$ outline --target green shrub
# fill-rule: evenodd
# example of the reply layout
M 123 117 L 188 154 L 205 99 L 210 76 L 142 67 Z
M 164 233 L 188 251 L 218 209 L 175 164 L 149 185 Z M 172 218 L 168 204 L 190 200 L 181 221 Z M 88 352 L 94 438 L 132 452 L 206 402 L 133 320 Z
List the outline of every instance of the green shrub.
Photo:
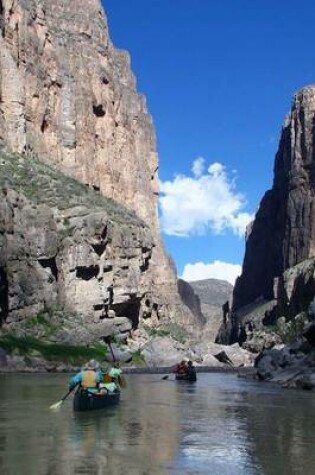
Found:
M 79 346 L 60 344 L 47 343 L 33 337 L 26 336 L 24 337 L 18 337 L 12 334 L 7 333 L 0 336 L 0 347 L 10 354 L 18 354 L 22 356 L 29 357 L 35 352 L 41 355 L 45 360 L 68 363 L 76 365 L 81 365 L 89 359 L 94 358 L 99 360 L 103 360 L 106 353 L 106 348 L 100 344 L 96 344 L 92 346 Z
M 139 349 L 132 353 L 132 363 L 135 365 L 140 366 L 144 366 L 145 364 L 145 359 L 140 349 Z
M 50 166 L 42 162 L 32 155 L 25 156 L 17 154 L 10 154 L 0 150 L 1 168 L 0 183 L 0 187 L 5 186 L 7 182 L 10 187 L 27 198 L 32 202 L 36 204 L 46 204 L 51 207 L 55 207 L 61 210 L 70 208 L 74 206 L 84 206 L 97 211 L 105 211 L 112 220 L 121 224 L 131 224 L 146 227 L 146 224 L 132 211 L 110 198 L 103 196 L 87 186 L 64 174 Z M 68 218 L 63 218 L 63 225 L 66 231 L 62 231 L 67 235 L 73 231 L 73 227 L 70 224 Z
M 44 330 L 46 334 L 50 336 L 54 335 L 61 329 L 62 325 L 61 323 L 57 324 L 50 321 L 53 315 L 51 310 L 46 311 L 42 310 L 34 317 L 30 317 L 25 320 L 25 322 L 21 323 L 21 327 L 32 332 L 40 329 Z
M 302 335 L 307 317 L 306 313 L 302 312 L 294 317 L 291 321 L 286 321 L 284 317 L 279 318 L 275 325 L 268 327 L 268 331 L 277 335 L 278 335 L 281 340 L 284 344 L 290 344 L 295 341 Z
M 144 326 L 144 328 L 150 337 L 160 337 L 169 336 L 173 338 L 175 340 L 181 343 L 185 343 L 188 336 L 188 332 L 182 327 L 179 325 L 175 323 L 170 323 L 162 325 L 158 327 L 152 327 Z

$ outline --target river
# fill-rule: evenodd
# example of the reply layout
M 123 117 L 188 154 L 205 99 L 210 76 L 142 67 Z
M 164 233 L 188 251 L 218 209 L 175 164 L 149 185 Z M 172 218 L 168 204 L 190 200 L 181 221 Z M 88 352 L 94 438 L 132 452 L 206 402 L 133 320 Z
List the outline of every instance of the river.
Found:
M 57 413 L 49 410 L 50 404 L 59 400 L 67 390 L 67 375 L 0 375 L 0 475 L 210 475 L 313 475 L 315 471 L 315 402 L 314 393 L 285 390 L 270 384 L 242 380 L 234 374 L 211 373 L 198 375 L 197 383 L 174 382 L 172 375 L 167 381 L 161 379 L 163 375 L 127 375 L 128 384 L 117 407 L 108 408 L 92 413 L 73 413 L 70 396 Z

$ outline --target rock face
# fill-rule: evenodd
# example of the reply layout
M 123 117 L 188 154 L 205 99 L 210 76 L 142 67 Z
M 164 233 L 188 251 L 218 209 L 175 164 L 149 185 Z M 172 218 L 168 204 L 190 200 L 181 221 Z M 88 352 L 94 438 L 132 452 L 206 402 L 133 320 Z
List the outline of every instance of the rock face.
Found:
M 28 0 L 2 0 L 1 63 L 1 119 L 0 138 L 9 150 L 20 152 L 26 149 L 78 179 L 131 208 L 153 228 L 157 230 L 157 210 L 156 206 L 158 190 L 157 173 L 158 165 L 152 121 L 147 111 L 144 98 L 136 92 L 134 76 L 131 71 L 128 53 L 115 49 L 110 40 L 104 13 L 99 0 L 50 1 Z
M 287 388 L 295 388 L 309 390 L 315 390 L 315 372 L 314 347 L 304 339 L 299 339 L 294 344 L 286 346 L 284 345 L 276 345 L 271 349 L 263 351 L 257 358 L 255 362 L 256 376 L 259 380 L 269 381 L 278 383 Z
M 153 240 L 149 227 L 135 215 L 122 206 L 101 196 L 83 185 L 28 157 L 14 156 L 1 153 L 1 166 L 10 177 L 10 184 L 5 184 L 3 174 L 0 179 L 3 188 L 0 207 L 0 236 L 1 296 L 0 303 L 2 323 L 11 326 L 37 314 L 43 309 L 66 307 L 69 312 L 84 316 L 79 327 L 95 323 L 95 329 L 90 327 L 87 335 L 79 328 L 72 330 L 81 342 L 96 341 L 102 336 L 114 333 L 128 334 L 132 328 L 137 328 L 146 308 L 145 295 L 151 291 L 146 275 L 153 247 Z
M 181 279 L 178 279 L 178 290 L 181 297 L 186 306 L 191 309 L 192 313 L 198 318 L 200 325 L 205 326 L 206 320 L 202 312 L 201 307 L 199 296 L 195 293 L 193 287 L 187 282 Z
M 159 234 L 157 207 L 158 191 L 158 161 L 153 123 L 146 107 L 145 98 L 137 93 L 135 79 L 131 71 L 128 53 L 116 49 L 111 43 L 105 15 L 99 0 L 75 0 L 68 2 L 61 0 L 0 0 L 0 143 L 7 151 L 36 155 L 43 161 L 104 195 L 117 201 L 136 213 L 149 227 L 154 241 L 153 250 L 150 245 L 143 253 L 150 252 L 150 265 L 146 273 L 146 287 L 151 289 L 146 294 L 146 309 L 143 313 L 146 317 L 169 318 L 192 327 L 195 321 L 193 315 L 180 299 L 177 289 L 176 273 L 163 247 Z M 87 268 L 95 281 L 99 278 L 96 269 L 102 269 L 101 259 L 102 237 L 95 238 L 84 236 L 79 250 L 73 250 L 73 258 L 66 264 L 62 273 L 64 279 L 72 279 L 74 269 Z M 83 301 L 95 299 L 96 309 L 103 297 L 95 289 L 91 294 L 88 289 L 90 280 L 82 269 L 81 282 L 73 291 L 73 305 L 82 305 Z M 126 239 L 121 228 L 111 231 L 120 235 L 123 263 L 125 252 L 138 255 L 137 245 L 138 231 L 128 231 Z M 52 219 L 45 210 L 43 222 L 48 229 L 52 247 L 55 239 Z M 96 249 L 92 257 L 87 249 L 86 239 L 95 240 Z M 41 258 L 49 261 L 54 251 L 46 254 L 39 245 Z M 132 287 L 133 277 L 125 271 L 126 286 Z M 2 289 L 7 285 L 2 275 Z M 40 238 L 46 243 L 49 236 Z M 75 217 L 70 213 L 70 222 Z M 13 204 L 8 202 L 6 210 Z M 34 229 L 41 223 L 35 222 Z
M 238 341 L 254 351 L 259 351 L 276 343 L 270 336 L 270 331 L 266 333 L 266 326 L 276 325 L 280 317 L 284 317 L 286 321 L 290 321 L 300 312 L 307 311 L 315 292 L 314 270 L 315 252 L 315 183 L 314 179 L 315 163 L 314 157 L 315 143 L 314 137 L 315 101 L 315 85 L 304 88 L 295 95 L 291 111 L 285 121 L 275 162 L 273 188 L 267 192 L 262 200 L 254 221 L 248 230 L 245 255 L 242 275 L 238 278 L 234 289 L 232 311 L 220 331 L 219 341 L 231 342 Z
M 273 187 L 265 194 L 250 230 L 248 234 L 242 275 L 238 279 L 234 290 L 233 303 L 234 312 L 258 298 L 270 299 L 274 298 L 274 278 L 281 278 L 284 271 L 307 259 L 315 257 L 315 252 L 314 175 L 315 168 L 314 149 L 315 86 L 309 86 L 298 92 L 294 98 L 291 112 L 286 119 L 283 128 L 279 146 L 275 161 Z

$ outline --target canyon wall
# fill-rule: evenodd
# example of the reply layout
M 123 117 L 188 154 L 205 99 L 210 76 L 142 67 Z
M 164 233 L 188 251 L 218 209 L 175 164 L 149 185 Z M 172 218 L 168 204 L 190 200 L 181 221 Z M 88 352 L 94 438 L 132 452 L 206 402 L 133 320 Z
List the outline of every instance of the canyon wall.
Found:
M 230 319 L 222 329 L 219 341 L 242 341 L 263 325 L 274 325 L 281 316 L 290 319 L 299 312 L 306 311 L 315 294 L 314 271 L 315 243 L 315 86 L 311 85 L 300 90 L 294 97 L 291 111 L 286 118 L 283 126 L 278 150 L 275 158 L 273 186 L 263 197 L 253 222 L 248 228 L 245 254 L 242 275 L 237 279 L 233 295 L 233 304 Z
M 248 235 L 242 275 L 237 281 L 234 292 L 233 306 L 234 310 L 250 303 L 260 297 L 268 299 L 273 298 L 273 278 L 281 276 L 286 269 L 294 266 L 304 260 L 315 256 L 315 215 L 314 211 L 315 167 L 314 129 L 315 111 L 315 86 L 309 86 L 298 92 L 294 98 L 291 111 L 284 122 L 278 151 L 275 159 L 273 188 L 264 195 Z
M 195 320 L 190 310 L 181 302 L 177 287 L 176 272 L 160 238 L 157 207 L 158 193 L 158 162 L 154 126 L 146 105 L 145 98 L 137 92 L 135 79 L 130 67 L 130 59 L 127 52 L 116 49 L 110 40 L 106 18 L 100 0 L 54 0 L 0 0 L 0 146 L 7 152 L 21 153 L 26 157 L 35 156 L 45 163 L 86 185 L 102 195 L 115 200 L 134 212 L 149 228 L 152 238 L 152 247 L 145 271 L 145 279 L 141 315 L 154 323 L 166 318 L 193 327 Z M 106 298 L 102 302 L 100 311 L 95 309 L 94 317 L 103 312 Z

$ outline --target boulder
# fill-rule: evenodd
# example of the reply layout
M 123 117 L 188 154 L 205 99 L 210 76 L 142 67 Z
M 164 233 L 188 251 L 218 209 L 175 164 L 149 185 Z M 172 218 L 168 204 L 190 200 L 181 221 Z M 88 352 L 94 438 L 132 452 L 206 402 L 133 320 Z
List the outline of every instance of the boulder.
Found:
M 144 356 L 147 366 L 159 367 L 160 366 L 174 366 L 178 364 L 182 360 L 188 357 L 188 354 L 181 345 L 170 337 L 158 337 L 153 339 L 146 343 L 142 349 L 142 355 Z
M 192 353 L 197 361 L 203 365 L 206 365 L 206 361 L 216 362 L 216 364 L 220 363 L 216 355 L 220 354 L 224 354 L 229 361 L 228 365 L 236 367 L 248 366 L 252 366 L 254 361 L 254 355 L 247 351 L 243 349 L 237 344 L 230 346 L 224 345 L 220 345 L 212 342 L 206 343 L 202 342 L 192 347 Z
M 298 387 L 302 388 L 304 379 L 304 376 L 310 372 L 309 367 L 309 360 L 307 355 L 299 351 L 297 347 L 291 350 L 291 348 L 284 345 L 280 345 L 270 350 L 265 350 L 255 359 L 255 366 L 257 370 L 257 377 L 262 380 L 272 381 L 281 384 L 285 387 Z
M 108 362 L 114 362 L 116 361 L 122 363 L 127 363 L 131 361 L 132 359 L 132 352 L 126 349 L 122 349 L 118 347 L 114 344 L 113 343 L 111 344 L 112 352 L 109 347 L 108 349 L 104 359 Z

